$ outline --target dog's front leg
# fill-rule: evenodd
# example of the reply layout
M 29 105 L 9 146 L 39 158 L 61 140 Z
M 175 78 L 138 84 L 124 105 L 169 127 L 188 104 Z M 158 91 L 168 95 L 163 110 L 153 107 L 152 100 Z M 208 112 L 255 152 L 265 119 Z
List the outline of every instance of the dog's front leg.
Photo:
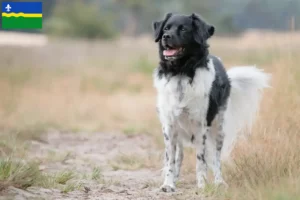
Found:
M 204 188 L 207 176 L 207 172 L 206 151 L 206 141 L 207 135 L 209 131 L 209 127 L 206 126 L 202 127 L 201 124 L 198 128 L 199 131 L 196 137 L 195 143 L 196 147 L 196 155 L 197 159 L 196 164 L 196 168 L 197 184 L 199 188 Z
M 175 163 L 177 139 L 178 135 L 175 131 L 174 126 L 170 125 L 164 125 L 163 128 L 164 139 L 165 145 L 165 155 L 164 178 L 164 183 L 161 187 L 161 190 L 165 192 L 174 192 L 175 190 Z
M 181 168 L 183 159 L 184 158 L 183 145 L 181 141 L 179 139 L 177 142 L 176 153 L 176 157 L 175 172 L 175 180 L 176 182 L 179 178 Z

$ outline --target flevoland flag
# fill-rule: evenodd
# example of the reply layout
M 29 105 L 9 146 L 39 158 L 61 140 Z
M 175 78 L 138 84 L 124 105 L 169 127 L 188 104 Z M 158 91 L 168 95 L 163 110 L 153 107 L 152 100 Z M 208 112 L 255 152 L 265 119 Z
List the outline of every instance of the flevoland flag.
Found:
M 2 2 L 2 29 L 41 29 L 42 27 L 42 2 Z

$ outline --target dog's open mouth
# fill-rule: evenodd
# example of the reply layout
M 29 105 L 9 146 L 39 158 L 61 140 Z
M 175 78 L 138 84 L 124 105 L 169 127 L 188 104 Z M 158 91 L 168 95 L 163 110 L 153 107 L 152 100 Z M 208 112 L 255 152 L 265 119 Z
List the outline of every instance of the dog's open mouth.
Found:
M 180 54 L 180 53 L 185 49 L 181 47 L 179 48 L 167 48 L 163 51 L 163 55 L 166 57 L 174 57 Z

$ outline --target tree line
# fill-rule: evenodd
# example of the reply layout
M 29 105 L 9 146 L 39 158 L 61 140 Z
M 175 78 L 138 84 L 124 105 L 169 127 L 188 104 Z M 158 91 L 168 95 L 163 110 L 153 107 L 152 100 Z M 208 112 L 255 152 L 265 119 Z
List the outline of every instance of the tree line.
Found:
M 162 18 L 168 12 L 190 14 L 194 12 L 201 14 L 205 19 L 218 28 L 218 34 L 229 34 L 242 32 L 250 28 L 257 29 L 266 29 L 278 31 L 287 31 L 300 29 L 300 0 L 203 0 L 107 0 L 42 0 L 43 4 L 43 30 L 33 30 L 36 32 L 43 32 L 54 35 L 63 36 L 93 38 L 111 38 L 120 35 L 136 36 L 142 34 L 151 32 L 151 25 L 152 21 Z

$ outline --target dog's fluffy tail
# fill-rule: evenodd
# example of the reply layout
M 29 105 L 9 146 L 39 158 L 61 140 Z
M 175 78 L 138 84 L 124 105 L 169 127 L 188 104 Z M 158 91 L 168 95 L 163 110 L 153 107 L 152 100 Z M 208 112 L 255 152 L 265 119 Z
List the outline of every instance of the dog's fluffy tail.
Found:
M 225 115 L 225 125 L 224 123 L 225 138 L 223 147 L 222 152 L 222 159 L 228 159 L 236 141 L 238 137 L 250 132 L 252 124 L 253 123 L 259 108 L 259 104 L 260 102 L 262 89 L 269 87 L 268 81 L 271 77 L 270 75 L 255 67 L 234 67 L 227 71 L 229 78 L 231 82 L 231 91 Z

